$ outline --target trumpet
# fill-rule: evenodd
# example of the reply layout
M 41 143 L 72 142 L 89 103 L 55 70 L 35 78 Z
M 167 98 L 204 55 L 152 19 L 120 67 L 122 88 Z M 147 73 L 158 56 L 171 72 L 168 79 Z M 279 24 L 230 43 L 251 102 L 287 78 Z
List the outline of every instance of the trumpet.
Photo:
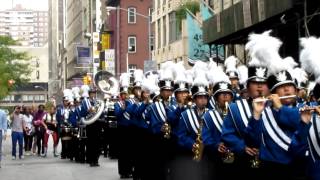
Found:
M 254 99 L 253 102 L 257 103 L 269 101 L 271 100 L 268 98 L 263 98 L 259 99 Z M 283 99 L 295 98 L 298 96 L 294 95 L 291 95 L 287 96 L 283 96 L 279 97 L 280 100 Z

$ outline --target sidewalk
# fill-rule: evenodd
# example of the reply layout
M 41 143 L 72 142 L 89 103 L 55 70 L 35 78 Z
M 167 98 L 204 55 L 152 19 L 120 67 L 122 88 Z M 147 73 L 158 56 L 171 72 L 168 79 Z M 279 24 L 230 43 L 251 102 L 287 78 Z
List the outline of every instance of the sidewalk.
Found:
M 116 160 L 110 160 L 101 156 L 99 160 L 100 167 L 93 168 L 86 164 L 81 164 L 73 162 L 69 160 L 62 160 L 59 158 L 54 158 L 52 152 L 53 147 L 49 146 L 48 154 L 46 158 L 35 156 L 25 156 L 25 159 L 21 160 L 11 160 L 11 137 L 7 137 L 6 141 L 3 142 L 3 149 L 2 168 L 0 168 L 0 179 L 11 180 L 27 179 L 38 180 L 55 180 L 59 179 L 74 180 L 117 180 L 119 179 Z M 51 146 L 52 140 L 50 137 L 49 142 Z M 58 149 L 61 150 L 60 146 Z

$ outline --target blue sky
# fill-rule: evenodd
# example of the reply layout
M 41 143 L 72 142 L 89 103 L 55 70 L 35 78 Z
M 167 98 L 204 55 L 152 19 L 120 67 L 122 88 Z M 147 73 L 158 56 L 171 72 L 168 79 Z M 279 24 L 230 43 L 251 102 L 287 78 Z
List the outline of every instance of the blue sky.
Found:
M 14 7 L 15 5 L 16 4 L 22 4 L 23 7 L 28 9 L 39 10 L 48 10 L 48 0 L 0 0 L 0 5 L 1 3 L 0 10 L 11 9 L 13 3 Z

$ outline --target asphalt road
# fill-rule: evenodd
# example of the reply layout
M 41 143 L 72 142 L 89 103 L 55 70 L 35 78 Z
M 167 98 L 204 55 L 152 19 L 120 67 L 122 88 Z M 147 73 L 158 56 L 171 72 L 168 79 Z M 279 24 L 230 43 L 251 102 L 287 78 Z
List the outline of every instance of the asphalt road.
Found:
M 55 180 L 59 179 L 68 180 L 116 180 L 120 179 L 117 172 L 117 160 L 110 160 L 101 156 L 99 160 L 100 167 L 91 167 L 87 164 L 81 164 L 58 158 L 53 157 L 52 148 L 52 142 L 50 137 L 48 154 L 46 158 L 35 156 L 27 156 L 22 160 L 18 159 L 14 160 L 11 159 L 11 137 L 8 137 L 6 141 L 3 142 L 3 154 L 0 171 L 0 180 L 30 180 L 28 179 L 36 180 Z M 18 153 L 18 146 L 17 151 Z

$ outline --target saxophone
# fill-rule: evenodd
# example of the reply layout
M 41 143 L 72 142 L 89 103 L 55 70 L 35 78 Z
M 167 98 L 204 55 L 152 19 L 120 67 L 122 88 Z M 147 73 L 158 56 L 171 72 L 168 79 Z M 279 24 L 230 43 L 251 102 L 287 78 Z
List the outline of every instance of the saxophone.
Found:
M 202 158 L 204 147 L 204 146 L 201 135 L 202 135 L 203 121 L 203 119 L 200 119 L 198 133 L 197 131 L 196 138 L 192 151 L 193 153 L 193 160 L 197 162 L 200 162 Z M 208 110 L 206 108 L 204 113 Z
M 161 128 L 161 130 L 164 134 L 164 138 L 166 139 L 170 139 L 171 137 L 171 128 L 170 124 L 166 121 L 165 121 Z M 171 95 L 168 100 L 169 106 L 171 103 Z M 160 102 L 166 104 L 165 102 L 161 102 L 163 101 L 163 99 L 159 99 L 158 102 Z

